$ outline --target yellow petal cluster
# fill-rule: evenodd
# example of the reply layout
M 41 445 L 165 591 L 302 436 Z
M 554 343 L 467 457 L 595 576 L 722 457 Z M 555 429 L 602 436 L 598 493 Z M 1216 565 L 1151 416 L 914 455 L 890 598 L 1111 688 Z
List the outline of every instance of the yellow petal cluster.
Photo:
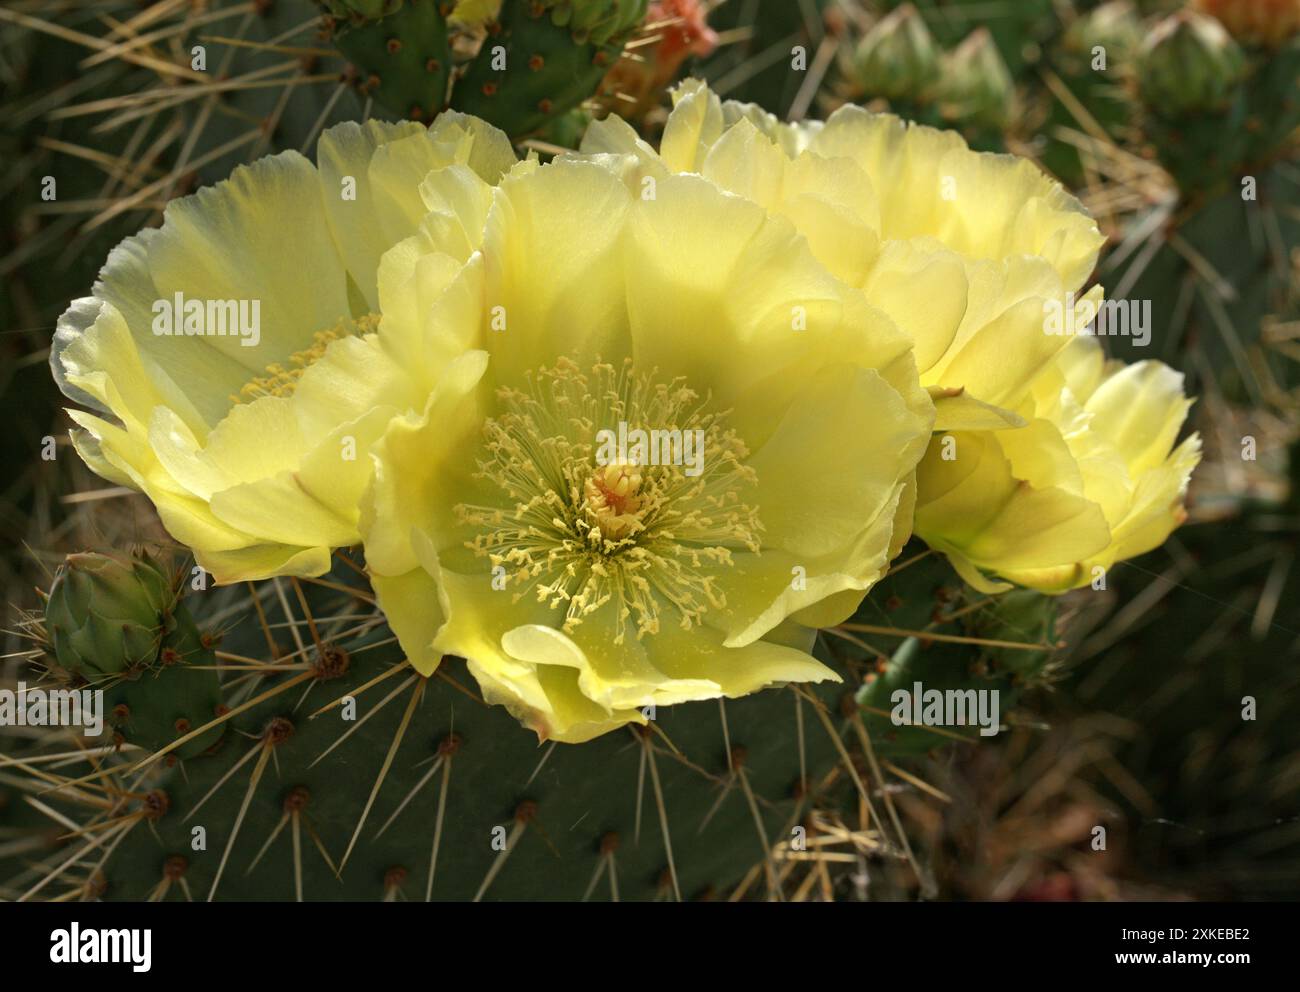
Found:
M 948 556 L 968 580 L 986 589 L 1006 586 L 989 575 L 1051 592 L 1096 581 L 1100 570 L 1159 544 L 1184 517 L 1183 496 L 1200 447 L 1194 436 L 1173 450 L 1189 404 L 1182 394 L 1182 378 L 1158 362 L 1105 366 L 1098 343 L 1060 330 L 1085 327 L 1101 306 L 1101 287 L 1086 288 L 1104 239 L 1080 203 L 1026 159 L 972 152 L 959 136 L 846 105 L 824 122 L 786 124 L 757 107 L 721 100 L 702 83 L 688 80 L 674 92 L 675 105 L 657 153 L 616 117 L 591 127 L 581 151 L 649 188 L 666 174 L 693 173 L 792 222 L 827 269 L 856 287 L 913 339 L 920 378 L 936 400 L 936 435 L 918 473 L 916 533 Z
M 91 410 L 71 409 L 76 450 L 98 475 L 148 494 L 173 538 L 193 549 L 200 564 L 222 582 L 279 574 L 314 575 L 330 569 L 330 549 L 358 542 L 358 506 L 370 474 L 369 447 L 394 415 L 424 404 L 405 371 L 372 341 L 380 320 L 379 265 L 383 252 L 415 231 L 428 210 L 420 197 L 420 181 L 434 168 L 456 162 L 493 182 L 516 160 L 506 136 L 475 119 L 447 113 L 430 128 L 414 123 L 342 123 L 321 135 L 317 167 L 296 152 L 282 153 L 236 169 L 229 179 L 167 205 L 162 226 L 128 238 L 112 251 L 90 296 L 74 301 L 59 321 L 50 360 L 55 377 L 69 397 Z
M 429 175 L 423 190 L 433 208 L 418 233 L 388 254 L 381 269 L 381 292 L 423 319 L 385 322 L 379 337 L 431 391 L 421 415 L 396 419 L 375 449 L 375 477 L 362 522 L 367 559 L 380 602 L 415 667 L 429 673 L 446 654 L 464 656 L 487 699 L 506 705 L 543 738 L 578 742 L 646 717 L 647 707 L 749 693 L 768 685 L 837 677 L 809 653 L 813 627 L 842 621 L 881 576 L 908 533 L 913 471 L 930 438 L 934 408 L 916 373 L 909 339 L 862 295 L 823 268 L 792 224 L 695 176 L 664 176 L 653 197 L 641 197 L 620 174 L 593 161 L 563 160 L 545 166 L 522 162 L 495 188 L 455 166 Z M 639 430 L 650 439 L 648 450 L 614 440 Z
M 1116 563 L 1158 547 L 1185 518 L 1184 501 L 1189 478 L 1200 457 L 1200 439 L 1196 434 L 1176 443 L 1191 403 L 1183 394 L 1183 377 L 1158 361 L 1107 362 L 1095 337 L 1076 337 L 1037 381 L 1021 409 L 1025 427 L 985 432 L 953 432 L 932 444 L 918 472 L 917 533 L 949 558 L 968 583 L 994 592 L 1010 582 L 1051 593 L 1086 585 L 1103 588 L 1107 571 Z
M 674 105 L 658 154 L 616 116 L 591 126 L 580 150 L 649 184 L 670 173 L 694 173 L 791 221 L 829 272 L 857 287 L 913 338 L 922 382 L 933 393 L 938 411 L 937 429 L 982 429 L 1019 423 L 1013 411 L 1031 383 L 1067 341 L 1041 332 L 1045 313 L 1097 306 L 1101 291 L 1082 292 L 1104 241 L 1094 221 L 1071 195 L 1026 159 L 973 152 L 958 134 L 917 125 L 850 105 L 837 110 L 826 122 L 784 124 L 756 106 L 720 100 L 704 83 L 691 79 L 674 91 Z

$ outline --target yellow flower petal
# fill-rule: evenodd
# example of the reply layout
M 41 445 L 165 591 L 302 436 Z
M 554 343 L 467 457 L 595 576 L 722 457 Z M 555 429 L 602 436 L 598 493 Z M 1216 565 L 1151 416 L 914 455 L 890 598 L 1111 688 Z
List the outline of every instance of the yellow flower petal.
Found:
M 452 222 L 462 224 L 462 255 L 481 237 L 490 189 L 517 162 L 507 138 L 493 127 L 459 114 L 444 114 L 429 129 L 415 124 L 345 124 L 325 132 L 320 141 L 320 172 L 297 153 L 286 153 L 237 168 L 228 180 L 167 205 L 162 227 L 126 240 L 112 252 L 91 297 L 74 303 L 60 321 L 51 358 L 56 379 L 69 396 L 106 415 L 81 420 L 86 432 L 78 446 L 94 469 L 147 493 L 171 534 L 213 565 L 218 582 L 275 569 L 329 568 L 329 547 L 356 542 L 360 500 L 372 468 L 368 449 L 393 417 L 421 409 L 439 369 L 437 351 L 409 361 L 422 342 L 414 338 L 406 350 L 375 339 L 382 252 L 417 236 L 429 213 L 428 199 L 451 206 L 431 215 L 439 242 L 448 242 Z M 165 326 L 170 305 L 189 309 L 196 301 L 205 318 L 226 314 L 249 318 L 247 326 Z M 424 264 L 417 277 L 444 290 L 456 275 Z M 407 323 L 421 323 L 424 314 L 406 315 Z
M 659 157 L 626 126 L 608 121 L 592 128 L 582 152 L 624 179 L 634 191 L 648 180 L 665 183 L 661 171 L 700 174 L 715 185 L 793 223 L 816 257 L 834 276 L 865 290 L 868 298 L 914 339 L 922 384 L 965 394 L 972 403 L 950 404 L 950 429 L 988 423 L 978 403 L 1014 412 L 1025 399 L 1031 384 L 1068 340 L 1045 331 L 1047 306 L 1065 306 L 1090 275 L 1103 240 L 1095 224 L 1072 195 L 1026 160 L 973 152 L 957 134 L 913 125 L 852 106 L 841 107 L 825 124 L 783 124 L 758 107 L 722 101 L 699 80 L 687 80 L 676 89 Z
M 993 585 L 978 570 L 1047 592 L 1060 592 L 1093 582 L 1115 563 L 1157 547 L 1185 517 L 1182 504 L 1190 474 L 1199 460 L 1200 440 L 1193 435 L 1171 452 L 1190 405 L 1182 393 L 1182 377 L 1158 362 L 1106 363 L 1095 338 L 1075 338 L 1034 382 L 1025 427 L 936 437 L 918 472 L 919 498 L 917 533 L 947 555 L 969 581 Z

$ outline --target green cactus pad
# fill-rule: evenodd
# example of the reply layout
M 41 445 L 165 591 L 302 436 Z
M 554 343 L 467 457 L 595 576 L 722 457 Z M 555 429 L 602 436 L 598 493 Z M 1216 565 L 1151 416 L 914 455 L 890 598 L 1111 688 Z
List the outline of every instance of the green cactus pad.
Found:
M 359 10 L 352 18 L 334 21 L 335 44 L 359 72 L 361 85 L 382 106 L 400 117 L 421 120 L 431 120 L 444 107 L 452 65 L 452 58 L 446 14 L 451 5 L 433 0 L 401 0 L 397 5 L 376 3 L 350 6 L 380 8 L 380 14 L 364 16 Z
M 138 746 L 146 752 L 157 751 L 207 723 L 220 713 L 223 703 L 215 653 L 196 626 L 187 609 L 182 606 L 176 610 L 173 629 L 163 639 L 157 664 L 111 685 L 105 691 L 104 702 L 106 718 L 118 739 Z M 179 759 L 201 753 L 221 738 L 224 728 L 217 726 L 185 743 L 174 751 Z
M 622 50 L 622 46 L 645 14 L 646 0 L 596 0 L 586 3 L 509 2 L 503 9 L 499 23 L 493 25 L 481 51 L 455 83 L 451 104 L 457 110 L 484 118 L 514 136 L 528 135 L 590 98 Z
M 990 599 L 979 609 L 968 611 L 952 598 L 952 591 L 934 587 L 934 569 L 919 568 L 902 572 L 878 586 L 859 613 L 864 616 L 881 604 L 893 604 L 888 621 L 918 633 L 904 641 L 877 672 L 869 675 L 855 697 L 868 730 L 883 752 L 904 754 L 929 751 L 955 740 L 980 741 L 980 727 L 900 724 L 892 719 L 895 693 L 902 689 L 912 694 L 916 683 L 945 692 L 991 691 L 997 693 L 999 721 L 1003 722 L 1024 688 L 1042 675 L 1053 653 L 1049 647 L 1038 650 L 1014 645 L 1053 645 L 1055 599 L 1035 592 L 1016 590 Z
M 801 766 L 794 695 L 778 689 L 726 704 L 727 737 L 717 702 L 665 708 L 655 715 L 659 734 L 624 730 L 582 745 L 541 744 L 500 707 L 486 706 L 463 688 L 474 684 L 460 662 L 445 660 L 442 678 L 418 679 L 394 647 L 353 642 L 346 677 L 284 693 L 240 715 L 216 752 L 192 758 L 157 775 L 149 784 L 169 798 L 152 831 L 134 830 L 104 867 L 107 899 L 146 898 L 178 855 L 185 860 L 187 884 L 196 900 L 209 897 L 228 845 L 231 853 L 215 892 L 220 899 L 291 900 L 297 896 L 291 822 L 258 861 L 258 854 L 283 821 L 298 814 L 302 897 L 312 900 L 404 898 L 413 900 L 528 899 L 579 900 L 611 850 L 620 900 L 702 898 L 724 894 L 762 860 L 766 847 L 790 836 L 805 808 L 797 797 Z M 810 776 L 836 761 L 836 749 L 805 701 L 806 761 Z M 259 755 L 272 751 L 236 835 L 235 829 Z M 338 707 L 311 717 L 321 706 L 353 691 L 358 704 L 353 721 Z M 361 830 L 356 833 L 390 748 L 401 739 Z M 607 902 L 613 895 L 607 867 L 590 898 Z M 762 838 L 739 776 L 744 774 L 762 824 Z M 429 876 L 435 833 L 440 847 L 432 887 Z M 206 850 L 194 850 L 194 827 L 204 827 Z M 362 693 L 361 687 L 396 667 L 396 675 Z M 728 769 L 728 739 L 743 774 Z M 656 792 L 656 778 L 667 824 L 667 845 Z M 676 888 L 669 868 L 668 844 L 672 845 Z M 822 694 L 833 700 L 841 689 L 833 685 Z M 218 786 L 242 758 L 243 767 Z M 450 772 L 443 801 L 443 774 Z M 216 786 L 211 798 L 190 812 Z

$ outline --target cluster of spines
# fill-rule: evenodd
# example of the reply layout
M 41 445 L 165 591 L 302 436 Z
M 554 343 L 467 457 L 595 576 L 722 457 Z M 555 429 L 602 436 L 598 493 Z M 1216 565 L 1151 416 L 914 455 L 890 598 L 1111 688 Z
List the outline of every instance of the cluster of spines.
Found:
M 14 899 L 73 894 L 93 898 L 405 899 L 578 898 L 663 899 L 720 897 L 783 898 L 799 892 L 824 897 L 846 843 L 854 853 L 906 864 L 912 856 L 904 833 L 872 812 L 854 826 L 852 808 L 873 809 L 893 802 L 877 758 L 918 750 L 910 734 L 877 725 L 851 689 L 879 660 L 860 651 L 853 623 L 828 636 L 819 653 L 847 675 L 849 686 L 795 687 L 733 700 L 660 709 L 648 727 L 629 728 L 583 745 L 538 745 L 502 708 L 484 705 L 453 658 L 429 679 L 410 670 L 377 615 L 357 618 L 373 606 L 355 571 L 345 564 L 322 585 L 294 581 L 299 609 L 290 612 L 289 597 L 267 597 L 229 631 L 221 709 L 209 720 L 159 747 L 126 750 L 43 780 L 33 788 L 105 797 L 67 838 L 69 846 L 0 885 Z M 884 589 L 894 606 L 885 637 L 935 636 L 920 649 L 928 654 L 948 636 L 971 638 L 965 653 L 927 670 L 928 677 L 967 680 L 999 641 L 978 625 L 992 622 L 982 603 L 956 620 L 941 561 L 909 565 Z M 196 609 L 208 610 L 207 594 L 226 604 L 237 591 L 190 592 Z M 830 823 L 841 825 L 810 851 L 803 842 Z M 286 628 L 300 647 L 266 652 Z M 213 732 L 219 739 L 194 752 L 188 745 Z M 931 732 L 928 747 L 944 746 L 950 738 Z M 269 626 L 277 600 L 286 620 Z M 1041 644 L 1024 644 L 1028 657 L 1037 657 Z M 926 873 L 916 864 L 912 885 Z

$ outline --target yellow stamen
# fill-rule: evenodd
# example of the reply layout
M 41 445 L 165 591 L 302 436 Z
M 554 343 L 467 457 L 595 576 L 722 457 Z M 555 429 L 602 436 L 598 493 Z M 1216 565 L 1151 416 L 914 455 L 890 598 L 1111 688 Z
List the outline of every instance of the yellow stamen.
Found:
M 553 608 L 565 608 L 563 630 L 570 632 L 595 611 L 612 603 L 616 610 L 616 644 L 623 641 L 628 619 L 635 624 L 638 639 L 659 630 L 661 611 L 674 610 L 683 629 L 698 624 L 706 611 L 725 607 L 716 572 L 731 565 L 733 550 L 759 551 L 762 527 L 756 509 L 742 501 L 741 489 L 757 482 L 744 443 L 724 425 L 726 414 L 705 412 L 706 404 L 679 379 L 666 383 L 634 374 L 629 361 L 620 369 L 600 362 L 588 376 L 564 358 L 555 367 L 530 374 L 528 392 L 503 387 L 499 392 L 503 413 L 486 421 L 478 477 L 494 482 L 503 497 L 500 505 L 458 505 L 458 519 L 476 532 L 466 546 L 495 566 L 507 566 L 509 581 L 519 588 L 515 600 L 530 592 Z M 597 433 L 623 423 L 629 428 L 702 436 L 704 459 L 694 469 L 678 464 L 597 463 Z
M 355 319 L 343 318 L 334 327 L 316 332 L 309 347 L 293 353 L 282 363 L 271 363 L 266 367 L 264 375 L 253 378 L 242 387 L 238 395 L 230 397 L 232 403 L 252 402 L 266 396 L 288 397 L 294 392 L 300 379 L 307 369 L 324 355 L 330 344 L 336 340 L 351 336 L 361 336 L 376 332 L 380 318 L 378 314 L 368 314 Z

